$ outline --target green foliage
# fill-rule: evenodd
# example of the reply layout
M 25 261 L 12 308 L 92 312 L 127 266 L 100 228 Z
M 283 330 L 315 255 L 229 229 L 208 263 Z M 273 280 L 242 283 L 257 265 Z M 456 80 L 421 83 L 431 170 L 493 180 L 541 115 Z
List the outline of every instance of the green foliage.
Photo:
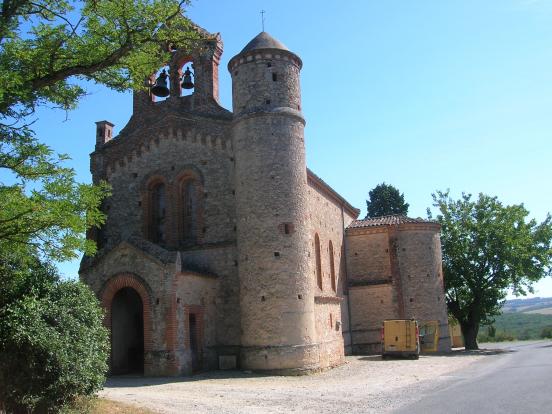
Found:
M 552 325 L 551 325 L 543 328 L 540 335 L 542 339 L 543 338 L 547 338 L 552 339 Z
M 367 200 L 367 218 L 377 217 L 387 215 L 398 214 L 407 215 L 409 204 L 404 202 L 404 193 L 402 194 L 394 186 L 383 183 L 378 185 L 369 192 L 369 200 Z
M 463 194 L 461 200 L 452 200 L 447 192 L 438 192 L 433 195 L 434 205 L 440 210 L 437 219 L 441 225 L 444 275 L 447 303 L 449 311 L 459 322 L 462 328 L 467 348 L 477 348 L 476 338 L 480 324 L 493 323 L 493 317 L 498 315 L 509 288 L 516 294 L 522 295 L 531 290 L 531 284 L 551 273 L 550 264 L 552 257 L 552 219 L 549 214 L 542 224 L 527 218 L 529 212 L 521 205 L 504 206 L 495 198 L 480 193 L 476 200 L 472 200 L 470 195 Z
M 25 252 L 28 245 L 36 247 L 42 255 L 54 260 L 66 260 L 78 257 L 78 251 L 83 251 L 88 254 L 94 254 L 95 244 L 85 238 L 85 232 L 88 228 L 101 225 L 104 221 L 104 216 L 100 210 L 101 200 L 109 194 L 109 187 L 103 182 L 95 186 L 76 183 L 73 169 L 63 167 L 64 156 L 58 157 L 46 146 L 38 143 L 36 139 L 29 135 L 9 141 L 0 142 L 0 168 L 4 167 L 14 173 L 10 184 L 0 183 L 0 203 L 3 207 L 0 211 L 0 249 L 8 251 L 20 250 Z
M 552 327 L 552 315 L 537 314 L 529 313 L 505 313 L 496 316 L 492 327 L 495 329 L 495 335 L 490 335 L 489 329 L 491 326 L 487 326 L 487 332 L 478 334 L 478 341 L 483 342 L 497 342 L 517 340 L 531 340 L 545 338 L 541 334 L 548 328 Z
M 45 412 L 54 411 L 80 395 L 90 395 L 102 388 L 104 382 L 109 349 L 107 332 L 102 323 L 103 316 L 97 300 L 88 287 L 79 282 L 60 280 L 52 266 L 33 258 L 32 252 L 25 258 L 3 251 L 0 260 L 0 270 L 2 277 L 0 288 L 0 400 L 8 412 Z
M 102 199 L 110 194 L 107 184 L 85 185 L 77 183 L 73 170 L 64 166 L 68 156 L 57 154 L 37 139 L 32 128 L 36 108 L 42 106 L 72 110 L 86 93 L 86 81 L 96 82 L 118 90 L 145 88 L 144 80 L 167 62 L 171 52 L 177 48 L 187 50 L 191 44 L 202 45 L 207 41 L 183 14 L 187 0 L 5 0 L 0 3 L 0 195 L 0 340 L 0 400 L 9 411 L 50 411 L 82 394 L 91 394 L 101 387 L 107 367 L 107 334 L 101 323 L 102 317 L 95 296 L 81 283 L 60 281 L 51 262 L 76 258 L 79 251 L 93 255 L 96 246 L 85 238 L 85 230 L 103 225 L 104 217 L 100 208 Z
M 144 80 L 167 61 L 172 50 L 207 41 L 183 14 L 188 1 L 168 0 L 83 0 L 79 1 L 25 0 L 5 0 L 0 3 L 0 138 L 0 170 L 3 174 L 0 183 L 0 250 L 19 249 L 23 251 L 29 246 L 36 247 L 43 257 L 56 260 L 64 260 L 76 258 L 80 250 L 93 255 L 96 246 L 84 238 L 85 229 L 102 226 L 104 217 L 100 210 L 101 200 L 110 193 L 104 182 L 94 186 L 78 184 L 75 180 L 74 170 L 63 166 L 68 156 L 55 154 L 36 138 L 32 129 L 33 115 L 37 106 L 51 106 L 67 110 L 74 109 L 86 92 L 84 81 L 97 82 L 117 90 L 145 88 Z
M 3 89 L 0 95 L 0 113 L 12 116 L 25 113 L 38 104 L 49 103 L 65 109 L 73 109 L 85 92 L 78 79 L 93 80 L 119 90 L 144 87 L 144 79 L 157 69 L 162 63 L 168 61 L 170 46 L 186 47 L 201 37 L 189 20 L 183 14 L 183 7 L 189 1 L 167 0 L 83 0 L 77 1 L 27 0 L 3 1 L 0 22 L 0 39 L 2 46 L 0 57 L 0 79 Z

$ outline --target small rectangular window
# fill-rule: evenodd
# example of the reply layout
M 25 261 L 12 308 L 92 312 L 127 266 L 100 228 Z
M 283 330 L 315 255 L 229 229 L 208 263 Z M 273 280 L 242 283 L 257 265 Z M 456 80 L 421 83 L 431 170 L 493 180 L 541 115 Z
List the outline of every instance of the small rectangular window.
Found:
M 276 73 L 272 73 L 272 79 L 275 83 L 277 80 L 277 75 Z

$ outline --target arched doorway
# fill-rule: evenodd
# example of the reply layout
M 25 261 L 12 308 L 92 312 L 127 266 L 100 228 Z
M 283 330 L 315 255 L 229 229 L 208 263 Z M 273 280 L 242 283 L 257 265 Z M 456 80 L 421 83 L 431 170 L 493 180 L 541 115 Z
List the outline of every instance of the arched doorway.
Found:
M 144 329 L 143 306 L 142 300 L 137 291 L 130 287 L 126 287 L 117 291 L 113 298 L 111 309 L 111 368 L 112 374 L 118 375 L 125 374 L 143 374 L 144 370 Z

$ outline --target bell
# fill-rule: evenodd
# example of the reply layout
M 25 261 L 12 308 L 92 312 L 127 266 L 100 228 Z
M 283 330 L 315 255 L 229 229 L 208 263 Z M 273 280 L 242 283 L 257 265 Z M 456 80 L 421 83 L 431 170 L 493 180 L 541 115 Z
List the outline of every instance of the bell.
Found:
M 194 84 L 192 81 L 192 73 L 189 68 L 187 68 L 184 74 L 182 85 L 182 88 L 186 89 L 190 89 L 194 88 Z
M 170 92 L 167 86 L 167 75 L 165 69 L 163 69 L 163 70 L 158 77 L 155 84 L 151 89 L 151 91 L 155 96 L 160 97 L 164 97 L 169 96 Z

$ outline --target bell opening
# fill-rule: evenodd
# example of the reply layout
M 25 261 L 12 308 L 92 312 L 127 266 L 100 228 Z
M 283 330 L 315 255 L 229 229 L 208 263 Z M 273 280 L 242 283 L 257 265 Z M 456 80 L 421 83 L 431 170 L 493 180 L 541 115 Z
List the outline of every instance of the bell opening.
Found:
M 157 102 L 164 101 L 170 94 L 170 75 L 168 66 L 165 66 L 157 71 L 157 72 L 152 78 L 152 83 L 150 89 L 151 94 L 154 101 Z
M 182 65 L 180 72 L 181 75 L 180 80 L 180 84 L 181 96 L 187 96 L 192 95 L 195 89 L 195 72 L 193 62 L 189 61 Z

